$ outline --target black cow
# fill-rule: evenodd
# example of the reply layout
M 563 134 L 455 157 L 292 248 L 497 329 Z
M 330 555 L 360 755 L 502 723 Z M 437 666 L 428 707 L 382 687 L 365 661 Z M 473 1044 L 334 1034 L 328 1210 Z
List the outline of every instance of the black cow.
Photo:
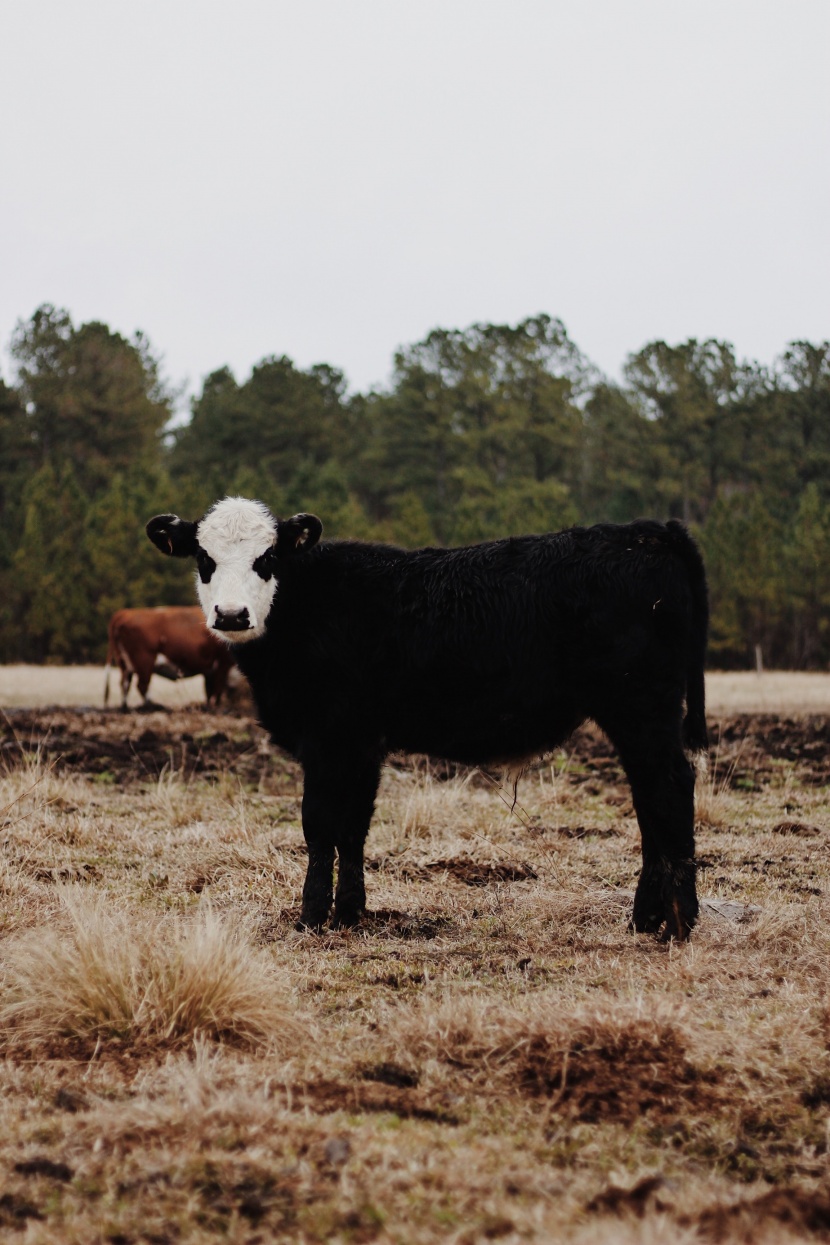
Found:
M 685 939 L 698 917 L 694 855 L 694 770 L 686 754 L 707 747 L 703 676 L 708 613 L 705 573 L 697 547 L 681 523 L 644 521 L 493 541 L 465 548 L 407 550 L 378 544 L 319 540 L 323 525 L 311 514 L 278 521 L 260 502 L 225 497 L 195 523 L 162 514 L 147 523 L 148 536 L 165 553 L 197 559 L 197 587 L 209 628 L 233 642 L 238 664 L 249 680 L 263 725 L 304 767 L 303 827 L 309 854 L 301 923 L 318 930 L 331 914 L 335 851 L 340 860 L 332 923 L 344 927 L 358 922 L 365 911 L 363 854 L 383 760 L 390 751 L 422 752 L 475 765 L 523 761 L 555 748 L 584 720 L 593 719 L 614 742 L 628 776 L 642 836 L 643 865 L 633 907 L 633 928 Z

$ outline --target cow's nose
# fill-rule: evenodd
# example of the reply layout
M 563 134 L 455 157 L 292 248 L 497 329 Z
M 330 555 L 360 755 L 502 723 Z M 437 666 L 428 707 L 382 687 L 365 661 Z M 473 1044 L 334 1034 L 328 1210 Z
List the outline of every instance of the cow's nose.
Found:
M 236 610 L 224 610 L 216 606 L 214 628 L 223 631 L 243 631 L 250 628 L 249 612 L 246 606 Z

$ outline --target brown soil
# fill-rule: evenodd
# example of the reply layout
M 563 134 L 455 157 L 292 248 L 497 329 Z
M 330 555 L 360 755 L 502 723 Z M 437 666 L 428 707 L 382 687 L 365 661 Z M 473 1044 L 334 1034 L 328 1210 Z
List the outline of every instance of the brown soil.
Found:
M 715 1205 L 704 1211 L 697 1222 L 698 1230 L 704 1239 L 716 1242 L 745 1242 L 749 1245 L 756 1240 L 758 1228 L 771 1220 L 776 1221 L 801 1234 L 810 1234 L 821 1240 L 830 1240 L 830 1195 L 825 1191 L 814 1191 L 793 1187 L 774 1189 L 756 1198 L 749 1198 L 727 1205 Z M 685 1225 L 690 1222 L 685 1216 L 679 1221 Z
M 741 714 L 723 717 L 709 723 L 710 761 L 715 770 L 718 784 L 749 791 L 757 789 L 779 774 L 783 762 L 795 765 L 798 781 L 808 785 L 830 784 L 830 717 L 823 715 L 782 717 L 777 715 Z M 578 783 L 595 782 L 597 774 L 610 783 L 621 782 L 623 775 L 615 752 L 605 737 L 595 728 L 587 726 L 576 732 L 567 746 L 569 758 L 565 771 L 572 781 Z M 579 772 L 582 766 L 590 772 Z
M 300 789 L 301 775 L 297 765 L 267 743 L 267 734 L 253 719 L 192 709 L 174 711 L 132 712 L 61 709 L 5 710 L 0 717 L 0 757 L 15 765 L 23 754 L 39 754 L 59 772 L 70 771 L 102 776 L 120 784 L 157 779 L 163 771 L 175 770 L 186 776 L 197 774 L 208 777 L 230 774 L 253 784 L 268 776 L 272 782 L 279 777 L 281 791 Z
M 538 880 L 538 872 L 526 862 L 500 862 L 492 864 L 484 864 L 465 857 L 455 857 L 428 862 L 423 865 L 416 865 L 409 862 L 400 863 L 386 858 L 367 859 L 366 868 L 373 871 L 383 869 L 395 874 L 405 881 L 424 880 L 435 874 L 443 875 L 470 887 L 485 887 L 500 883 L 530 880 Z
M 282 787 L 301 784 L 299 767 L 267 743 L 267 734 L 252 718 L 193 709 L 126 713 L 93 709 L 6 709 L 0 717 L 0 756 L 17 762 L 21 753 L 40 752 L 59 769 L 111 775 L 119 783 L 157 778 L 165 768 L 210 776 L 228 772 L 249 783 L 279 772 Z M 784 762 L 795 767 L 797 780 L 808 785 L 830 784 L 830 717 L 821 715 L 798 717 L 746 714 L 722 718 L 710 727 L 711 757 L 719 784 L 750 791 L 775 778 Z M 569 782 L 605 793 L 625 779 L 613 747 L 597 729 L 589 725 L 579 729 L 562 750 L 568 757 L 560 763 Z M 418 757 L 414 763 L 440 779 L 471 773 L 465 767 Z M 608 827 L 553 828 L 568 837 L 609 836 Z M 493 775 L 474 772 L 472 785 L 500 783 Z M 392 758 L 392 763 L 410 767 L 410 758 Z
M 621 1028 L 593 1026 L 575 1034 L 564 1048 L 555 1035 L 536 1034 L 518 1056 L 515 1065 L 515 1078 L 526 1092 L 550 1097 L 559 1109 L 587 1124 L 612 1119 L 629 1125 L 648 1111 L 654 1119 L 677 1120 L 687 1108 L 710 1109 L 722 1096 L 717 1086 L 689 1061 L 683 1036 L 672 1025 L 657 1026 L 637 1021 Z
M 302 1104 L 315 1112 L 326 1113 L 342 1109 L 352 1113 L 363 1112 L 371 1113 L 388 1112 L 402 1119 L 420 1119 L 451 1125 L 459 1124 L 457 1116 L 447 1109 L 435 1095 L 429 1096 L 417 1088 L 367 1081 L 351 1083 L 328 1080 L 318 1080 L 292 1090 Z

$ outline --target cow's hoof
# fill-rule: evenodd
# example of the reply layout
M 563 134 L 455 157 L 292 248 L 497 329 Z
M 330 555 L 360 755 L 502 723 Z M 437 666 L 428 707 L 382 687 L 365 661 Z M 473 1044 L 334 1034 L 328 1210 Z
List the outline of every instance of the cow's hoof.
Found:
M 318 933 L 322 932 L 327 922 L 329 914 L 329 908 L 315 910 L 302 908 L 299 920 L 295 923 L 295 929 L 301 931 Z
M 696 922 L 699 907 L 695 898 L 694 903 L 684 902 L 682 898 L 676 898 L 672 901 L 661 937 L 663 942 L 675 941 L 683 942 L 688 939 Z
M 630 928 L 637 932 L 658 935 L 663 942 L 687 940 L 697 920 L 698 906 L 695 884 L 695 865 L 693 860 L 670 861 L 662 860 L 650 864 L 643 869 L 636 891 Z
M 662 936 L 664 941 L 672 940 L 682 942 L 688 939 L 699 915 L 699 906 L 696 890 L 696 867 L 693 859 L 672 862 L 667 871 L 667 879 L 665 907 L 666 921 Z
M 682 942 L 688 939 L 696 922 L 695 917 L 682 912 L 679 903 L 674 903 L 671 915 L 665 918 L 661 915 L 652 914 L 647 917 L 632 917 L 628 927 L 630 932 L 642 933 L 652 935 L 659 935 L 660 941 L 667 943 L 671 941 Z
M 657 934 L 664 922 L 665 918 L 661 912 L 649 912 L 638 910 L 636 905 L 628 926 L 630 932 L 650 934 Z
M 666 912 L 659 878 L 655 877 L 653 870 L 644 870 L 637 887 L 629 929 L 638 933 L 657 934 L 666 920 Z
M 339 909 L 335 908 L 332 921 L 332 928 L 339 929 L 353 928 L 359 924 L 365 915 L 365 908 L 353 909 Z

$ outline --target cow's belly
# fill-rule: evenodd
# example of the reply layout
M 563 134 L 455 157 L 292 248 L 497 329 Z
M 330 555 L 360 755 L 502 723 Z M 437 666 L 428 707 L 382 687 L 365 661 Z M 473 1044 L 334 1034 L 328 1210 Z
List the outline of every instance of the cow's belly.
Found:
M 216 654 L 200 647 L 181 645 L 169 641 L 162 651 L 162 655 L 180 670 L 183 677 L 190 677 L 201 674 L 212 667 L 216 660 Z
M 385 739 L 391 751 L 422 752 L 470 764 L 493 764 L 522 760 L 543 754 L 561 743 L 585 717 L 575 704 L 562 700 L 544 703 L 496 702 L 477 696 L 462 702 L 411 703 L 400 707 L 389 721 Z

